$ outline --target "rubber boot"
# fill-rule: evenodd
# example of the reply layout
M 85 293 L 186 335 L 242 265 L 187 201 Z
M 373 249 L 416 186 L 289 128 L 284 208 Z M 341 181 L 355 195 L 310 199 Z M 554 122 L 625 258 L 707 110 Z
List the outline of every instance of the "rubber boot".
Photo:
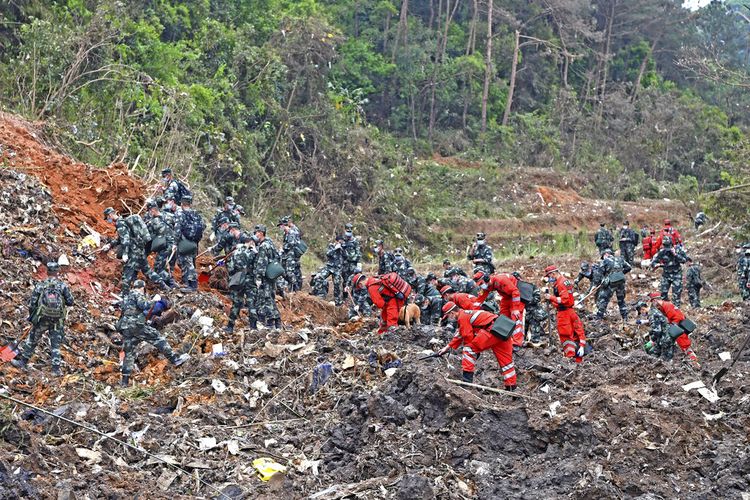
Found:
M 514 392 L 516 390 L 517 386 L 515 385 L 509 385 L 504 387 L 506 391 Z
M 278 319 L 275 319 L 275 328 L 278 329 L 283 329 L 283 327 L 282 322 L 280 318 L 276 318 Z
M 129 374 L 123 374 L 121 380 L 120 385 L 123 387 L 127 387 L 129 384 Z
M 473 383 L 474 376 L 474 372 L 464 371 L 463 370 L 462 379 L 464 382 Z

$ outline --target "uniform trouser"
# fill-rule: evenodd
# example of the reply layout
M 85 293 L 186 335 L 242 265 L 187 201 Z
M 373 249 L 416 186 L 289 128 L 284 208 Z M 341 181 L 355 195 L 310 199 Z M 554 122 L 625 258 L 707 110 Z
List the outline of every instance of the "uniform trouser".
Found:
M 344 286 L 349 287 L 351 286 L 351 279 L 353 275 L 357 273 L 356 267 L 357 267 L 356 263 L 344 263 L 341 273 L 341 275 Z
M 312 283 L 312 294 L 320 298 L 325 299 L 328 294 L 328 283 L 326 279 L 318 279 Z
M 378 333 L 381 334 L 385 333 L 389 327 L 396 326 L 398 325 L 398 318 L 400 309 L 405 305 L 405 301 L 394 298 L 387 299 L 381 311 L 381 321 L 378 329 Z
M 164 337 L 160 335 L 156 329 L 148 325 L 144 325 L 139 327 L 131 328 L 123 330 L 124 358 L 122 368 L 122 375 L 128 375 L 131 373 L 135 362 L 135 351 L 139 344 L 144 341 L 151 344 L 155 347 L 173 364 L 176 360 L 176 356 Z
M 747 283 L 748 283 L 747 279 L 743 278 L 739 278 L 738 284 L 741 294 L 743 300 L 747 300 L 750 299 L 750 289 L 747 288 Z
M 154 271 L 160 275 L 165 281 L 170 281 L 172 277 L 172 270 L 171 266 L 168 261 L 169 258 L 172 252 L 171 249 L 171 245 L 168 245 L 167 249 L 160 252 L 155 256 L 154 263 Z
M 197 284 L 197 273 L 195 267 L 194 261 L 196 257 L 196 253 L 189 253 L 191 254 L 179 255 L 177 257 L 177 265 L 180 269 L 182 274 L 181 281 L 184 285 L 191 286 Z
M 522 346 L 524 339 L 523 323 L 520 319 L 516 324 L 516 328 L 514 330 L 512 334 L 512 342 L 514 346 Z M 512 319 L 511 313 L 512 315 L 511 301 L 504 298 L 500 301 L 500 314 Z M 523 315 L 523 308 L 521 311 Z
M 255 286 L 246 285 L 242 289 L 231 292 L 230 297 L 232 301 L 232 307 L 229 314 L 229 324 L 233 326 L 240 314 L 243 307 L 247 307 L 248 317 L 251 319 L 257 319 L 256 299 L 257 295 L 257 289 Z
M 670 271 L 665 270 L 662 275 L 660 290 L 662 300 L 669 300 L 669 291 L 671 286 L 672 292 L 672 299 L 671 301 L 678 309 L 681 303 L 682 283 L 683 275 L 682 270 Z
M 526 308 L 526 329 L 530 334 L 531 341 L 539 341 L 544 333 L 544 327 L 543 322 L 548 319 L 548 313 L 542 307 L 536 306 Z
M 334 301 L 336 305 L 341 305 L 343 302 L 343 283 L 341 271 L 337 271 L 327 268 L 323 272 L 321 276 L 322 280 L 327 280 L 330 275 L 333 286 L 333 295 Z
M 129 260 L 123 264 L 123 272 L 121 286 L 121 293 L 123 294 L 128 293 L 133 282 L 137 279 L 139 271 L 151 281 L 157 283 L 163 283 L 163 278 L 152 269 L 149 266 L 145 255 L 141 254 L 134 255 L 129 255 Z
M 631 244 L 622 244 L 620 247 L 621 251 L 621 255 L 623 259 L 627 262 L 632 265 L 634 257 L 635 251 L 635 246 Z
M 688 296 L 691 307 L 697 308 L 701 307 L 700 298 L 700 293 L 702 287 L 690 284 L 687 287 Z
M 475 330 L 474 338 L 468 342 L 464 342 L 462 364 L 463 371 L 474 373 L 478 356 L 483 351 L 490 349 L 492 350 L 500 366 L 504 381 L 505 386 L 517 386 L 517 378 L 513 360 L 513 343 L 511 339 L 503 340 L 493 335 L 488 331 L 483 329 Z
M 651 331 L 651 338 L 654 345 L 654 355 L 659 358 L 666 360 L 670 360 L 673 358 L 675 341 L 664 331 L 656 332 Z
M 62 344 L 64 336 L 64 331 L 62 325 L 62 319 L 49 319 L 41 318 L 36 322 L 32 324 L 32 329 L 29 334 L 28 337 L 20 351 L 23 359 L 27 361 L 31 358 L 44 332 L 48 332 L 50 344 L 50 358 L 52 367 L 60 367 L 61 361 L 60 347 Z
M 582 322 L 574 309 L 567 309 L 562 311 L 557 311 L 557 327 L 560 340 L 563 350 L 564 357 L 575 358 L 575 361 L 580 363 L 583 360 L 575 354 L 582 341 L 585 342 L 585 335 Z
M 301 266 L 298 258 L 290 256 L 285 256 L 283 263 L 285 270 L 285 277 L 291 291 L 299 291 L 302 287 L 302 279 Z
M 603 287 L 597 301 L 597 313 L 599 317 L 604 317 L 606 314 L 606 310 L 613 295 L 616 295 L 620 314 L 623 318 L 627 318 L 628 312 L 628 308 L 626 302 L 626 291 L 625 284 L 623 283 L 618 285 Z
M 268 322 L 272 320 L 280 319 L 280 314 L 277 307 L 275 299 L 276 291 L 276 282 L 263 277 L 259 290 L 258 288 L 256 303 L 257 317 Z

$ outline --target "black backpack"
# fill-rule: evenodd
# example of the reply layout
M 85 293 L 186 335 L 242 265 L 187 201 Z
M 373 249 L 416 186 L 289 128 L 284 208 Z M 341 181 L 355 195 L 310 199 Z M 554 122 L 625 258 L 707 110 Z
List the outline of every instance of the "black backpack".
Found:
M 190 241 L 197 243 L 201 240 L 205 229 L 205 224 L 200 214 L 193 210 L 188 210 L 183 213 L 184 221 L 182 228 L 182 233 L 183 237 Z
M 179 180 L 175 179 L 174 181 L 177 185 L 177 193 L 175 193 L 175 203 L 180 204 L 183 197 L 187 195 L 192 195 L 191 191 L 187 187 L 184 183 Z

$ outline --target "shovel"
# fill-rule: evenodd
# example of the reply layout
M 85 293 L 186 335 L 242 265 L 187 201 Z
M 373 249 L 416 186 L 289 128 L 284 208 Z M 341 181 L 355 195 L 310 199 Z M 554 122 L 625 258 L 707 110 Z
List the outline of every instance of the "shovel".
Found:
M 0 359 L 4 362 L 9 362 L 13 360 L 19 353 L 18 344 L 25 339 L 31 330 L 33 326 L 29 326 L 25 331 L 17 342 L 11 343 L 4 347 L 0 348 Z
M 421 361 L 426 360 L 434 358 L 440 358 L 442 355 L 438 352 L 422 357 L 421 357 L 417 360 Z
M 714 376 L 712 380 L 712 386 L 715 386 L 719 381 L 729 370 L 737 361 L 747 346 L 750 339 L 750 334 L 746 336 L 746 337 L 742 345 L 735 355 L 731 363 L 727 366 L 721 368 Z

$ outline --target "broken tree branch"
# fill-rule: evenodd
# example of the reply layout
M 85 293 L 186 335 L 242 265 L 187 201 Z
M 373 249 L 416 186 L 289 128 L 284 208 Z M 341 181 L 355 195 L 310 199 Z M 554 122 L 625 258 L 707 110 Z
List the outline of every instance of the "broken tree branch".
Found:
M 482 390 L 508 396 L 525 398 L 531 400 L 543 402 L 538 398 L 520 393 L 516 391 L 508 391 L 482 385 L 473 383 L 466 382 L 454 379 L 446 378 L 445 380 L 452 383 L 463 386 L 471 387 Z

